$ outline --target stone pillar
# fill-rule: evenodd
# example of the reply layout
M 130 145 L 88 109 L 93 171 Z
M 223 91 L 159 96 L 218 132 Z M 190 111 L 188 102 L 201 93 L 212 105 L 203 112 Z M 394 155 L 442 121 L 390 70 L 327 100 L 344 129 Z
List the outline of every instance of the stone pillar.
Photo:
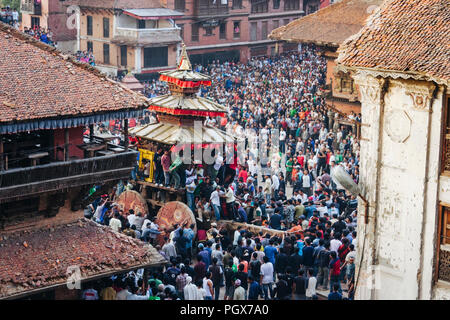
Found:
M 357 245 L 358 255 L 355 279 L 355 283 L 357 287 L 355 299 L 374 299 L 374 289 L 376 278 L 373 272 L 373 266 L 376 265 L 375 256 L 377 243 L 374 236 L 376 229 L 377 191 L 376 187 L 378 182 L 380 161 L 379 152 L 381 147 L 380 134 L 380 123 L 383 117 L 382 96 L 382 89 L 384 84 L 384 80 L 380 80 L 370 76 L 355 76 L 355 80 L 359 86 L 361 94 L 361 104 L 362 122 L 370 125 L 363 126 L 362 130 L 360 146 L 360 183 L 361 193 L 368 202 L 369 208 L 369 212 L 367 222 L 364 216 L 365 210 L 365 204 L 359 200 L 358 213 L 358 241 Z
M 128 151 L 129 145 L 129 141 L 128 124 L 128 119 L 124 119 L 124 141 L 125 151 Z
M 357 286 L 356 299 L 430 299 L 432 290 L 433 257 L 435 250 L 437 197 L 439 181 L 440 131 L 442 120 L 442 91 L 433 82 L 398 79 L 375 78 L 369 74 L 358 73 L 354 78 L 360 89 L 362 106 L 360 182 L 361 193 L 369 202 L 369 213 L 366 225 L 363 202 L 359 205 L 357 257 Z
M 69 130 L 70 129 L 66 128 L 64 130 L 64 160 L 67 161 L 70 159 L 69 152 Z
M 136 73 L 141 73 L 142 69 L 142 47 L 138 46 L 136 46 L 135 49 L 135 69 Z

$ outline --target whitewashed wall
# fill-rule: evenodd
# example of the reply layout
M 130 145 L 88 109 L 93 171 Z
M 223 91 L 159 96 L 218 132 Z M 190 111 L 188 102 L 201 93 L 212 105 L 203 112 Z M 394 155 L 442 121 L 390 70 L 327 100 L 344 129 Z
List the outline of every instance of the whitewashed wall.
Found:
M 369 225 L 364 224 L 364 219 L 358 220 L 358 250 L 364 249 L 357 293 L 357 299 L 429 299 L 433 296 L 432 287 L 432 276 L 435 247 L 439 172 L 439 154 L 443 89 L 438 90 L 432 106 L 430 105 L 435 87 L 431 82 L 407 80 L 378 79 L 366 74 L 359 73 L 354 78 L 360 89 L 362 104 L 362 128 L 360 182 L 365 197 L 370 201 Z M 361 216 L 364 212 L 364 204 L 360 201 L 359 212 Z

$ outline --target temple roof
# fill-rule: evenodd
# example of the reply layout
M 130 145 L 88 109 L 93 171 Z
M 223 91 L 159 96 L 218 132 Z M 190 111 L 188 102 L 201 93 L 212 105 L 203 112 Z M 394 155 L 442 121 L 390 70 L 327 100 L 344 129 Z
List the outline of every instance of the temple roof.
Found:
M 189 96 L 170 94 L 160 96 L 149 99 L 150 105 L 149 109 L 153 111 L 175 115 L 206 116 L 214 117 L 217 116 L 224 116 L 228 111 L 226 107 L 207 99 L 199 97 L 193 95 Z
M 109 227 L 100 225 L 87 219 L 81 219 L 72 223 L 32 230 L 27 230 L 0 236 L 0 299 L 16 297 L 23 295 L 31 294 L 57 286 L 66 285 L 68 268 L 72 266 L 79 267 L 82 281 L 151 266 L 160 265 L 167 262 L 153 247 L 148 244 L 114 231 Z
M 198 72 L 192 71 L 192 67 L 189 58 L 187 54 L 185 45 L 183 43 L 182 47 L 182 51 L 179 64 L 176 70 L 172 70 L 160 72 L 161 76 L 159 80 L 168 82 L 173 83 L 183 88 L 199 87 L 200 85 L 204 85 L 208 86 L 211 85 L 210 77 Z
M 337 47 L 348 37 L 358 32 L 364 25 L 366 19 L 384 0 L 342 0 L 317 11 L 304 17 L 297 19 L 286 25 L 278 28 L 272 31 L 268 37 L 272 39 L 306 43 L 314 43 L 318 45 L 327 45 Z
M 449 83 L 450 79 L 450 17 L 449 0 L 391 0 L 385 2 L 378 11 L 371 16 L 364 27 L 355 35 L 344 42 L 339 49 L 340 55 L 336 61 L 346 67 L 369 69 L 379 71 L 399 72 L 415 77 L 425 77 L 438 82 Z
M 187 143 L 198 144 L 219 144 L 234 143 L 234 137 L 229 135 L 224 131 L 217 128 L 203 125 L 201 127 L 201 136 L 199 135 L 200 131 L 196 131 L 196 126 L 185 126 L 161 122 L 132 128 L 129 133 L 143 139 L 149 140 L 169 145 L 183 144 Z

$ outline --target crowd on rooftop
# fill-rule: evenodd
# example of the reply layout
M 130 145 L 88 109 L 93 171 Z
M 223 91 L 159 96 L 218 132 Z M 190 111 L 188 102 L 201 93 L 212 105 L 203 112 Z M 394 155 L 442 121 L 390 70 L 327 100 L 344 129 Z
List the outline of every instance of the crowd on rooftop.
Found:
M 10 25 L 13 26 L 17 29 L 19 28 L 19 14 L 17 10 L 15 9 L 11 9 L 10 6 L 6 6 L 0 9 L 0 22 L 2 22 Z
M 53 40 L 53 33 L 51 29 L 50 28 L 46 29 L 35 24 L 32 28 L 24 27 L 24 33 L 25 33 L 40 41 L 50 45 L 55 46 L 56 44 Z

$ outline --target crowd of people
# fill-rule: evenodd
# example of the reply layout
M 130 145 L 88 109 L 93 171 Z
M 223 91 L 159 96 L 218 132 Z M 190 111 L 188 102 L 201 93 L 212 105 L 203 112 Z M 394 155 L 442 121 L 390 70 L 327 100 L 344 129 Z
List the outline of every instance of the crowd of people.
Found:
M 0 21 L 15 27 L 17 30 L 19 27 L 19 14 L 17 10 L 16 9 L 12 9 L 8 6 L 0 9 Z
M 169 150 L 159 147 L 154 158 L 154 184 L 186 189 L 186 202 L 197 218 L 197 235 L 193 225 L 174 225 L 171 230 L 162 230 L 155 222 L 154 212 L 145 217 L 141 212 L 123 212 L 107 198 L 98 198 L 87 213 L 98 222 L 136 238 L 152 243 L 167 260 L 166 267 L 148 269 L 110 279 L 105 287 L 98 283 L 85 292 L 107 292 L 116 299 L 183 299 L 187 300 L 208 299 L 243 300 L 268 299 L 317 299 L 317 289 L 329 291 L 328 299 L 353 299 L 356 251 L 357 199 L 347 193 L 333 177 L 336 166 L 342 166 L 357 183 L 359 178 L 359 146 L 354 127 L 339 125 L 338 115 L 326 107 L 322 92 L 325 83 L 326 62 L 313 46 L 304 46 L 297 52 L 292 52 L 273 57 L 252 58 L 248 63 L 216 63 L 206 66 L 195 66 L 195 70 L 212 76 L 213 86 L 202 88 L 199 94 L 227 106 L 230 111 L 227 118 L 214 118 L 205 120 L 207 125 L 218 127 L 244 139 L 244 151 L 240 163 L 227 164 L 223 154 L 215 154 L 214 163 L 210 165 L 197 163 L 186 165 L 178 158 L 173 161 Z M 231 219 L 285 232 L 283 236 L 274 236 L 269 232 L 253 233 L 242 227 L 231 233 L 217 224 L 222 219 Z M 168 89 L 156 80 L 145 84 L 146 94 L 150 97 L 166 93 Z M 115 194 L 138 188 L 130 181 L 116 187 Z M 146 162 L 142 171 L 135 173 L 136 177 L 149 178 L 150 162 Z M 265 160 L 258 151 L 263 141 L 270 150 Z M 353 114 L 349 118 L 360 122 L 360 115 Z M 276 129 L 278 139 L 272 138 Z
M 56 44 L 53 40 L 53 33 L 50 28 L 46 29 L 38 26 L 39 25 L 34 25 L 32 28 L 24 27 L 24 33 L 25 33 L 35 38 L 35 39 L 50 45 L 55 46 Z
M 95 66 L 95 58 L 92 52 L 90 51 L 77 51 L 74 56 L 78 61 L 82 62 Z

